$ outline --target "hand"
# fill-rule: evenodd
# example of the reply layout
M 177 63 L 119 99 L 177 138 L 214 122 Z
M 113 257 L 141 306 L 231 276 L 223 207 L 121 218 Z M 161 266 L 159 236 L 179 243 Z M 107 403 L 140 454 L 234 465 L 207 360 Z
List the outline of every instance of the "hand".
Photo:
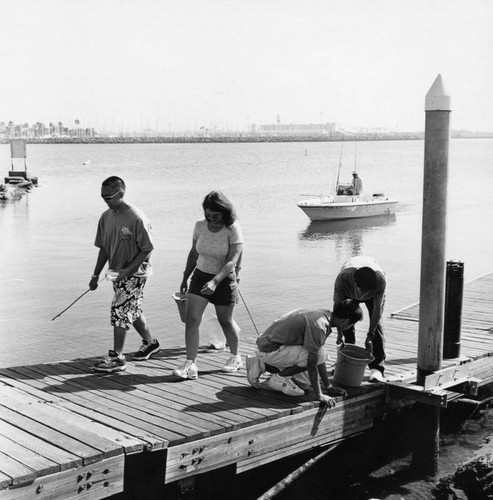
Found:
M 201 290 L 201 293 L 205 295 L 212 295 L 214 292 L 217 286 L 213 280 L 211 280 L 205 284 Z
M 127 276 L 131 275 L 129 274 L 127 269 L 123 269 L 119 271 L 117 276 L 115 280 L 115 282 L 121 281 L 123 279 Z
M 89 287 L 92 292 L 98 288 L 98 277 L 92 277 L 89 283 Z
M 371 354 L 373 353 L 373 349 L 372 338 L 368 335 L 366 338 L 365 343 L 365 347 L 367 351 Z
M 317 398 L 320 403 L 329 407 L 330 408 L 332 408 L 336 406 L 336 400 L 333 398 L 322 394 Z
M 344 340 L 343 333 L 338 333 L 336 341 L 336 345 L 341 345 L 341 347 L 344 347 Z
M 183 280 L 180 286 L 180 293 L 185 294 L 187 293 L 188 289 L 188 285 L 187 280 Z

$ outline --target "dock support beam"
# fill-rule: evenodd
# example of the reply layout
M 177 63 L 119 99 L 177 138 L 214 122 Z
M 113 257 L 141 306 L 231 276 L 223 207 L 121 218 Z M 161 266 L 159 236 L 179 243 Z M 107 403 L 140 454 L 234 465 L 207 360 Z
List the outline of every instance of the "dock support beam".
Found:
M 445 93 L 441 76 L 439 74 L 426 96 L 425 103 L 426 120 L 425 128 L 424 175 L 422 229 L 422 240 L 418 350 L 417 383 L 423 386 L 425 377 L 440 369 L 442 365 L 444 300 L 446 215 L 447 198 L 450 104 L 450 97 Z M 439 445 L 439 412 L 436 408 L 421 409 L 429 413 L 422 421 L 421 430 L 429 444 L 424 457 L 422 447 L 425 440 L 419 438 L 413 457 L 413 464 L 417 464 L 419 455 L 420 470 L 432 473 L 436 471 Z

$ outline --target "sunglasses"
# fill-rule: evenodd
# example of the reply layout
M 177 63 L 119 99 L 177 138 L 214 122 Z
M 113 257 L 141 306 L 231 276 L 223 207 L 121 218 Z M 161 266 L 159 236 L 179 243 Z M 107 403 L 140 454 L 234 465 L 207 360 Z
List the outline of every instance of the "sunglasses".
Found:
M 102 199 L 105 201 L 109 201 L 113 199 L 116 195 L 122 192 L 123 191 L 119 190 L 112 195 L 101 195 Z
M 222 217 L 222 213 L 214 213 L 204 212 L 204 215 L 207 220 L 217 220 L 221 218 Z

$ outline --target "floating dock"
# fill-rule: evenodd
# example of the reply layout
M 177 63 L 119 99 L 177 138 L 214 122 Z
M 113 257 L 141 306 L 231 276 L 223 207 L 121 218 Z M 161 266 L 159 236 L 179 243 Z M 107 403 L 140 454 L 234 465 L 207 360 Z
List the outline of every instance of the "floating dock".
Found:
M 387 353 L 386 372 L 388 383 L 369 384 L 366 377 L 361 387 L 349 389 L 346 399 L 339 398 L 334 409 L 322 407 L 308 397 L 294 398 L 249 387 L 244 368 L 234 375 L 220 372 L 227 357 L 226 353 L 199 353 L 199 380 L 178 382 L 172 376 L 172 372 L 184 359 L 184 349 L 165 349 L 147 362 L 127 362 L 127 372 L 115 374 L 95 374 L 90 369 L 96 359 L 85 359 L 0 369 L 0 499 L 100 499 L 138 487 L 147 499 L 162 486 L 177 482 L 193 481 L 194 476 L 227 467 L 235 467 L 237 475 L 273 461 L 308 450 L 335 445 L 372 427 L 375 419 L 394 410 L 398 403 L 416 401 L 445 407 L 448 402 L 461 396 L 467 384 L 473 388 L 493 382 L 493 274 L 488 274 L 464 285 L 460 358 L 445 360 L 440 375 L 429 380 L 428 387 L 413 387 L 416 377 L 419 304 L 395 313 L 385 320 Z M 255 352 L 255 338 L 242 339 L 242 355 Z M 331 360 L 337 359 L 333 334 L 327 343 Z

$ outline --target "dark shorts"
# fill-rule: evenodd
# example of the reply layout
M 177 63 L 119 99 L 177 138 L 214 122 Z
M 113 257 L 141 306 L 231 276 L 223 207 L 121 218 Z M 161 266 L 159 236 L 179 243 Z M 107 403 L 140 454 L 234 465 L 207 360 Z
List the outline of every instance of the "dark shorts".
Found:
M 213 304 L 225 306 L 235 305 L 238 297 L 238 286 L 235 274 L 231 273 L 221 281 L 212 295 L 205 295 L 201 293 L 201 290 L 205 284 L 214 278 L 215 274 L 205 273 L 198 269 L 195 269 L 190 282 L 190 286 L 188 292 L 203 297 Z
M 114 295 L 111 307 L 111 325 L 128 329 L 132 326 L 134 322 L 142 316 L 143 291 L 147 278 L 131 276 L 113 283 Z

